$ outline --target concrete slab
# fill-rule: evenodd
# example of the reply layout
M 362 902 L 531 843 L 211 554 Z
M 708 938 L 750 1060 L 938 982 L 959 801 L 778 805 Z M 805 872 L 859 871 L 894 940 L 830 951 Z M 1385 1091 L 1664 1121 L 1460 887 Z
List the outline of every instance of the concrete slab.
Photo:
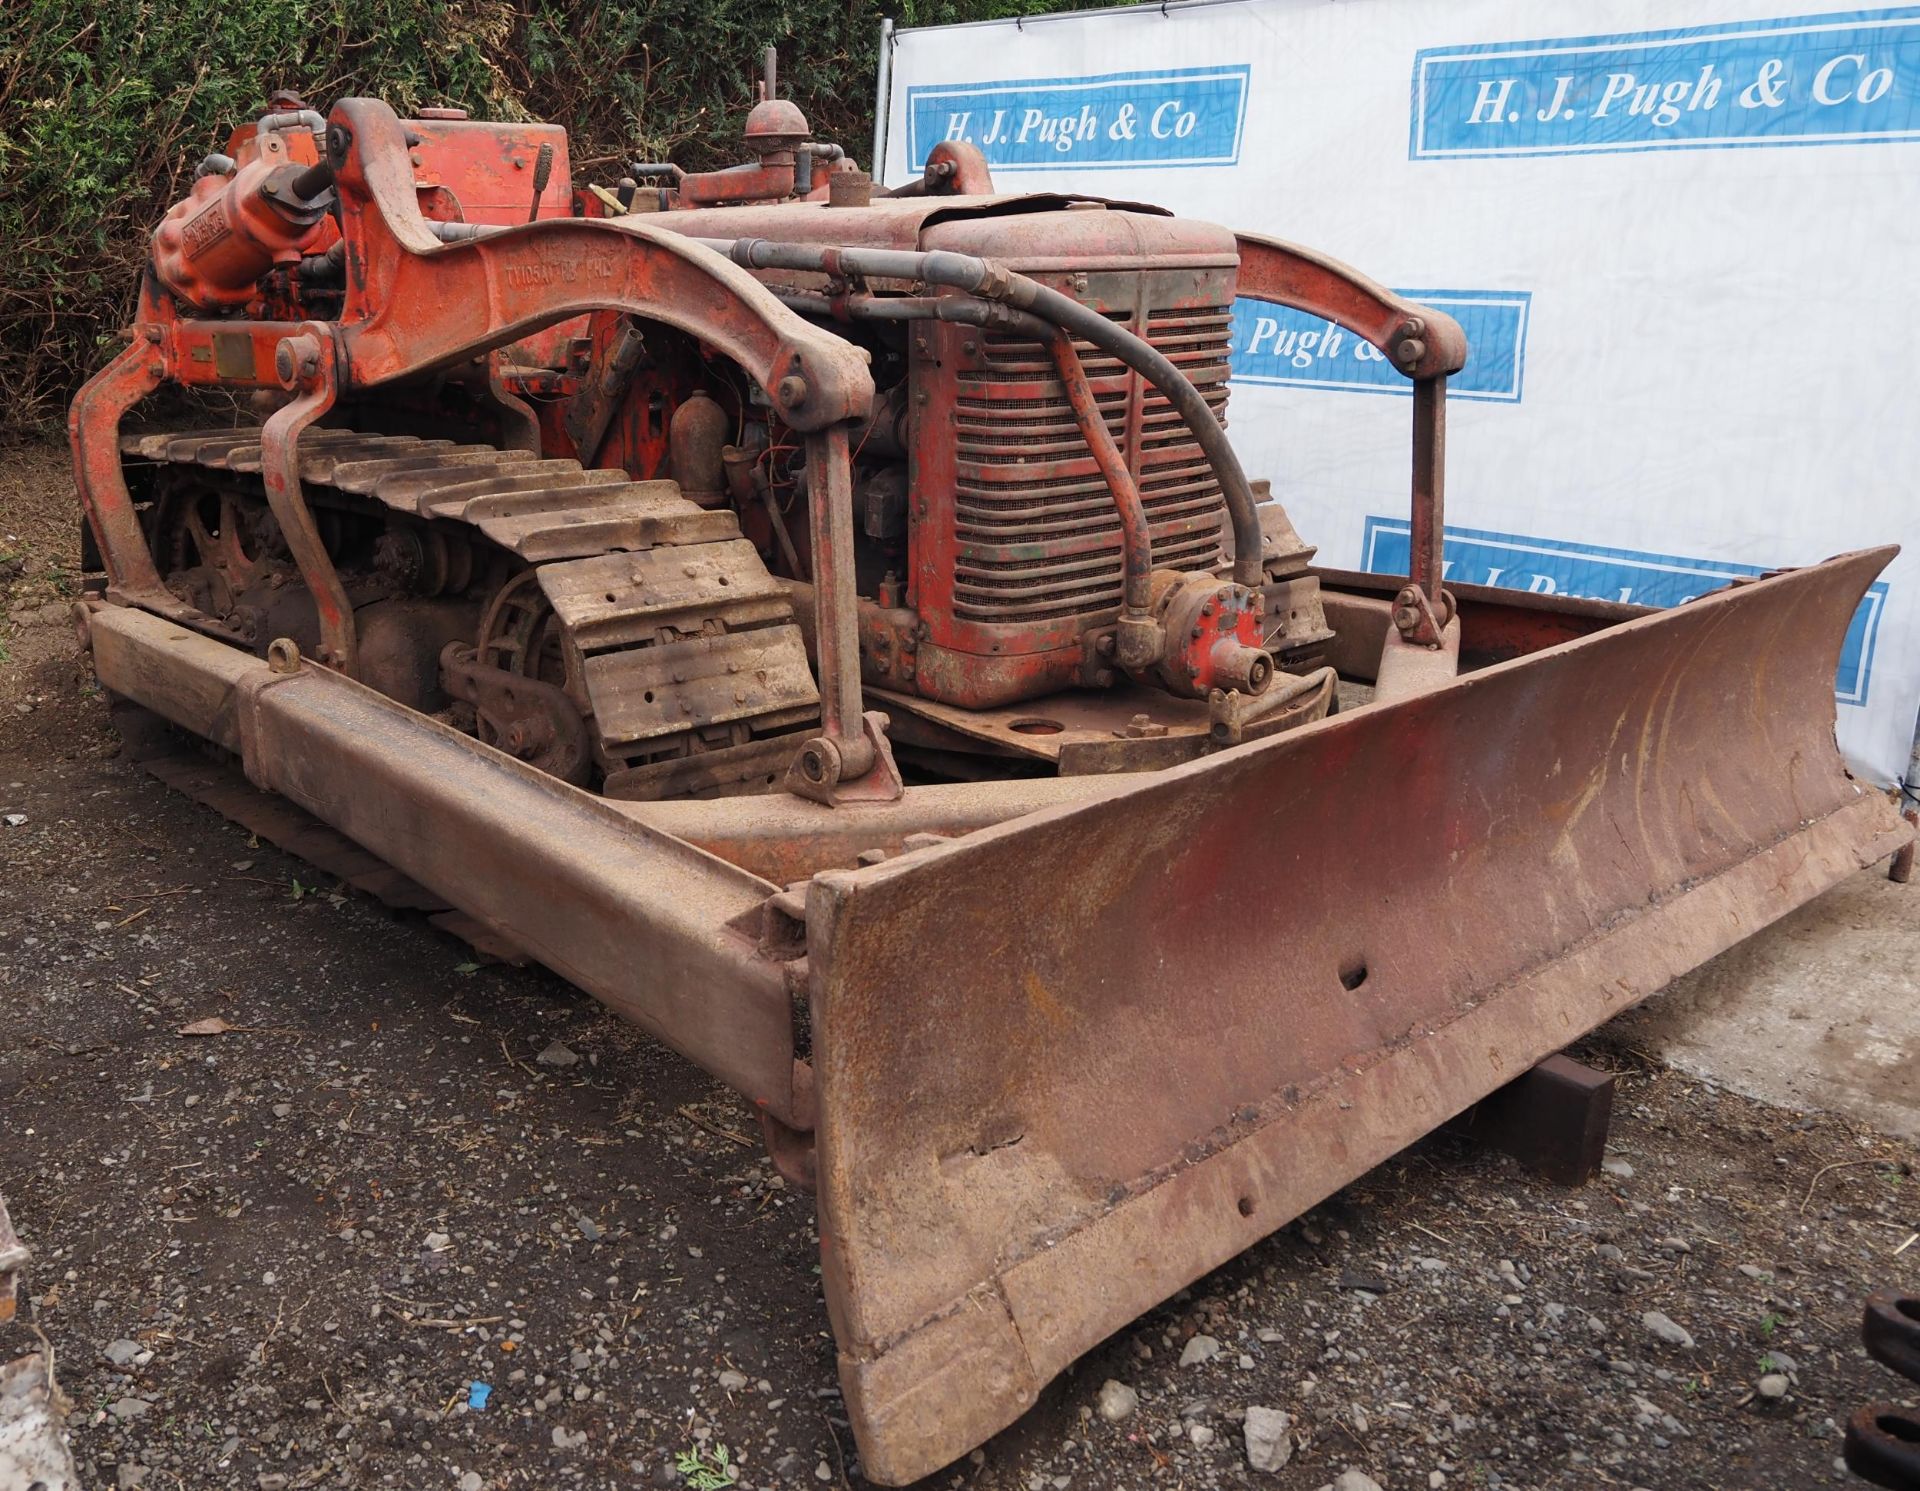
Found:
M 1920 1141 L 1920 880 L 1904 886 L 1887 881 L 1884 866 L 1867 870 L 1683 978 L 1607 1027 L 1607 1035 L 1742 1094 L 1780 1105 L 1842 1113 L 1888 1133 Z
M 81 1491 L 81 1485 L 67 1441 L 64 1421 L 70 1405 L 54 1383 L 49 1353 L 33 1353 L 0 1367 L 0 1485 L 37 1491 Z

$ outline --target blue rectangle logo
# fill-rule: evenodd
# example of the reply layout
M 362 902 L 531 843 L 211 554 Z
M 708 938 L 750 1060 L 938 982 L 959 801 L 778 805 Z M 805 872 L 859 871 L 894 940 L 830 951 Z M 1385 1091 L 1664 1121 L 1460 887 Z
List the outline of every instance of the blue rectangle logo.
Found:
M 1242 298 L 1234 303 L 1230 342 L 1234 380 L 1245 383 L 1411 396 L 1413 385 L 1375 347 L 1328 321 L 1271 303 Z M 1521 401 L 1531 296 L 1527 291 L 1402 290 L 1395 293 L 1448 314 L 1460 322 L 1468 338 L 1470 353 L 1465 367 L 1447 381 L 1449 398 L 1516 403 Z
M 1447 526 L 1442 557 L 1445 578 L 1458 582 L 1643 605 L 1671 607 L 1740 578 L 1766 573 L 1761 567 L 1725 561 L 1694 559 Z M 1857 707 L 1866 705 L 1879 627 L 1889 593 L 1886 582 L 1872 583 L 1853 617 L 1844 641 L 1836 681 L 1837 702 Z M 1407 520 L 1368 516 L 1362 533 L 1363 568 L 1390 574 L 1407 574 L 1410 556 L 1410 526 Z
M 1902 8 L 1612 35 L 1423 49 L 1416 54 L 1413 74 L 1410 156 L 1414 160 L 1908 141 L 1920 139 L 1920 8 Z
M 1249 78 L 1247 65 L 967 84 L 913 85 L 907 91 L 909 162 L 920 170 L 934 144 L 952 139 L 977 145 L 997 172 L 1057 168 L 1186 167 L 1233 165 L 1239 158 Z

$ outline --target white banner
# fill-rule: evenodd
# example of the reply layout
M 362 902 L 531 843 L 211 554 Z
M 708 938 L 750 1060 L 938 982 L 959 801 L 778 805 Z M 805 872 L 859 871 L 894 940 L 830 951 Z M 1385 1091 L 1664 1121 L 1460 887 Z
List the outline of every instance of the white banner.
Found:
M 1920 404 L 1911 367 L 1920 262 L 1920 6 L 1813 15 L 1757 0 L 1234 0 L 895 32 L 885 113 L 885 182 L 910 180 L 939 139 L 966 138 L 984 149 L 1002 191 L 1065 189 L 1145 202 L 1316 247 L 1461 320 L 1473 344 L 1469 367 L 1450 384 L 1447 557 L 1453 579 L 1668 605 L 1741 576 L 1891 541 L 1907 544 L 1857 613 L 1837 677 L 1841 745 L 1864 774 L 1883 786 L 1906 774 L 1920 695 Z M 1248 301 L 1235 309 L 1232 433 L 1251 476 L 1267 476 L 1323 564 L 1405 571 L 1410 384 L 1341 330 Z

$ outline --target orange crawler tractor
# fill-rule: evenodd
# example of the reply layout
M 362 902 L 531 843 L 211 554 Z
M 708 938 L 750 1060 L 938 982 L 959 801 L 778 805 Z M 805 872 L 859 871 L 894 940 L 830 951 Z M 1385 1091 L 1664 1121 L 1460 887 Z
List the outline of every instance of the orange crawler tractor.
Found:
M 1849 616 L 1891 550 L 1854 554 L 1729 589 L 1667 612 L 1440 584 L 1445 386 L 1468 356 L 1459 326 L 1312 252 L 1140 206 L 1064 194 L 997 194 L 978 151 L 943 144 L 911 186 L 881 191 L 768 85 L 745 127 L 751 162 L 708 174 L 636 165 L 616 184 L 576 182 L 563 130 L 345 99 L 324 118 L 292 99 L 236 133 L 157 228 L 129 346 L 80 392 L 70 420 L 78 486 L 104 578 L 79 618 L 108 691 L 225 749 L 248 774 L 738 1089 L 784 1173 L 817 1191 L 822 1265 L 846 1402 L 869 1478 L 898 1485 L 941 1467 L 1020 1415 L 1048 1380 L 1106 1335 L 1590 1028 L 1905 840 L 1892 807 L 1851 780 L 1833 743 L 1833 676 Z M 1298 307 L 1369 341 L 1413 383 L 1410 575 L 1325 572 L 1224 437 L 1234 298 Z

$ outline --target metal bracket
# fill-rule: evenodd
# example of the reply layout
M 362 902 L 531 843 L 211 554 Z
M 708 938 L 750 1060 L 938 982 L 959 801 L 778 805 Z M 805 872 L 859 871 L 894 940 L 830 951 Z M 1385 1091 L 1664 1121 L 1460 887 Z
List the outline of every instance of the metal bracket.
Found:
M 1442 375 L 1416 379 L 1413 391 L 1411 502 L 1409 534 L 1409 587 L 1419 599 L 1412 629 L 1402 622 L 1399 602 L 1394 612 L 1396 624 L 1406 639 L 1429 647 L 1439 647 L 1446 623 L 1451 617 L 1451 603 L 1443 595 L 1445 419 L 1446 376 Z M 1436 619 L 1433 606 L 1440 603 L 1443 613 Z
M 1281 673 L 1273 686 L 1260 695 L 1214 689 L 1209 696 L 1209 749 L 1221 749 L 1281 732 L 1325 718 L 1335 701 L 1338 675 L 1330 666 L 1296 677 Z
M 1438 592 L 1438 611 L 1421 586 L 1409 584 L 1396 595 L 1392 610 L 1393 622 L 1402 639 L 1411 644 L 1433 648 L 1441 647 L 1444 630 L 1456 613 L 1457 606 L 1453 596 L 1444 590 Z
M 893 801 L 903 796 L 904 784 L 886 738 L 887 715 L 863 710 L 857 595 L 854 572 L 854 531 L 848 427 L 844 423 L 807 435 L 809 529 L 815 602 L 814 646 L 821 701 L 821 732 L 801 746 L 785 779 L 788 792 L 829 805 L 854 801 Z
M 283 339 L 276 350 L 275 371 L 282 386 L 297 395 L 268 419 L 261 431 L 261 472 L 269 504 L 317 609 L 321 638 L 316 660 L 353 677 L 356 669 L 356 634 L 352 607 L 301 489 L 298 437 L 333 407 L 339 392 L 338 356 L 332 327 L 310 321 L 294 336 Z
M 580 393 L 570 403 L 562 419 L 583 463 L 590 463 L 599 450 L 619 402 L 646 351 L 644 337 L 630 316 L 623 313 L 600 313 L 615 316 L 615 322 L 587 375 Z
M 870 755 L 867 770 L 856 775 L 848 772 L 848 760 L 833 735 L 824 733 L 806 742 L 796 755 L 785 780 L 786 790 L 798 796 L 830 806 L 846 803 L 898 801 L 904 794 L 904 783 L 885 732 L 889 717 L 878 711 L 862 713 L 860 743 Z
M 538 455 L 543 451 L 538 416 L 528 402 L 511 391 L 506 378 L 506 348 L 497 348 L 486 355 L 488 397 L 501 419 L 501 444 L 504 449 L 526 451 Z
M 126 483 L 119 446 L 120 427 L 126 413 L 164 382 L 166 366 L 159 326 L 143 326 L 132 344 L 89 380 L 76 398 L 69 419 L 69 434 L 81 502 L 112 586 L 130 600 L 172 599 L 163 588 Z

